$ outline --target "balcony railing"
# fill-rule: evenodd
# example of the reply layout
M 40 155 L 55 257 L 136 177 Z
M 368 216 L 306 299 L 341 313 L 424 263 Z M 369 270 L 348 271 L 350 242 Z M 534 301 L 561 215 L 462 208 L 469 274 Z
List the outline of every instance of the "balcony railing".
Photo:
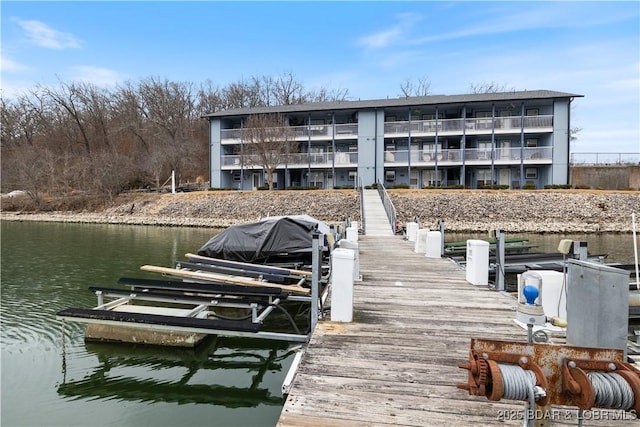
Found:
M 489 162 L 493 159 L 494 162 L 520 162 L 521 158 L 527 163 L 547 162 L 552 160 L 552 147 L 529 147 L 522 149 L 518 147 L 513 148 L 496 148 L 495 150 L 472 148 L 463 150 L 461 149 L 445 149 L 436 151 L 411 150 L 411 164 L 429 164 L 437 162 L 435 161 L 461 164 L 463 159 L 463 153 L 465 162 Z M 403 165 L 408 163 L 409 150 L 397 150 L 395 151 L 385 151 L 385 165 L 401 164 Z
M 497 117 L 493 119 L 489 117 L 477 118 L 462 118 L 431 120 L 397 121 L 384 123 L 384 134 L 389 137 L 396 136 L 408 136 L 410 130 L 412 135 L 419 136 L 432 136 L 436 134 L 436 129 L 439 134 L 468 134 L 490 134 L 492 130 L 498 133 L 506 133 L 519 132 L 521 128 L 526 132 L 532 132 L 551 131 L 553 124 L 553 115 L 540 115 L 538 116 L 519 116 Z M 292 126 L 291 129 L 296 140 L 301 141 L 310 139 L 314 140 L 324 140 L 354 138 L 358 136 L 358 123 L 349 123 L 347 124 L 329 124 Z M 242 129 L 222 129 L 221 134 L 221 142 L 226 143 L 240 143 L 242 136 Z
M 324 140 L 352 138 L 357 137 L 358 131 L 358 125 L 355 123 L 349 123 L 347 124 L 340 124 L 291 126 L 290 128 L 296 140 L 302 140 L 315 139 Z M 224 143 L 239 143 L 242 137 L 242 129 L 223 129 L 221 132 L 221 141 Z
M 316 167 L 330 167 L 334 165 L 337 167 L 352 166 L 356 166 L 358 161 L 358 153 L 353 150 L 348 152 L 326 153 L 293 153 L 288 155 L 285 160 L 281 164 L 281 168 L 285 165 L 292 167 L 305 167 L 309 165 Z M 255 165 L 256 167 L 261 164 L 258 155 L 245 155 L 244 158 L 239 155 L 223 155 L 221 158 L 221 164 L 222 168 L 229 169 L 240 168 L 241 165 Z
M 463 128 L 466 134 L 475 134 L 490 133 L 494 128 L 496 132 L 509 132 L 520 131 L 521 125 L 525 132 L 540 131 L 551 131 L 553 123 L 553 115 L 544 115 L 542 116 L 519 116 L 497 117 L 493 119 L 489 117 L 464 119 L 460 118 L 450 119 L 428 120 L 418 120 L 410 122 L 404 121 L 385 122 L 384 127 L 385 136 L 405 136 L 409 134 L 409 129 L 411 129 L 411 134 L 416 136 L 435 135 L 436 131 L 440 134 L 463 134 Z

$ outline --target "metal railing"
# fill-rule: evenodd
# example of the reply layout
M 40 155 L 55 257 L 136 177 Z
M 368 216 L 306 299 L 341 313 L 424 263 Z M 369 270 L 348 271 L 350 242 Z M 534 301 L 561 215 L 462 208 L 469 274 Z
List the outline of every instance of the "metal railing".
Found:
M 485 134 L 493 130 L 503 133 L 519 132 L 522 128 L 525 132 L 538 131 L 551 131 L 553 124 L 553 115 L 525 116 L 515 115 L 506 117 L 459 118 L 447 119 L 414 120 L 392 121 L 384 123 L 384 134 L 388 136 L 397 135 L 405 135 L 410 132 L 415 135 L 422 134 L 449 133 L 460 134 L 464 131 L 469 134 Z M 294 126 L 288 127 L 296 140 L 308 140 L 352 139 L 358 136 L 358 123 L 341 123 L 339 124 L 321 124 Z M 221 142 L 234 144 L 241 141 L 243 129 L 221 129 Z
M 343 124 L 326 124 L 310 125 L 294 126 L 288 127 L 296 140 L 317 139 L 323 140 L 334 139 L 352 139 L 358 135 L 358 123 L 345 123 Z M 243 129 L 221 129 L 221 143 L 238 143 L 242 138 Z
M 386 165 L 399 164 L 407 164 L 409 155 L 411 155 L 411 163 L 414 165 L 427 164 L 432 164 L 436 162 L 446 162 L 461 163 L 464 155 L 465 162 L 472 161 L 491 162 L 492 157 L 494 161 L 513 162 L 520 162 L 521 158 L 525 161 L 552 161 L 553 147 L 499 147 L 494 149 L 488 148 L 450 149 L 445 149 L 439 148 L 437 152 L 434 150 L 396 150 L 392 151 L 388 150 L 384 152 L 384 160 Z
M 282 165 L 287 165 L 293 167 L 300 167 L 309 165 L 313 166 L 328 167 L 334 165 L 338 167 L 343 166 L 355 166 L 358 162 L 358 151 L 349 151 L 347 152 L 341 152 L 331 153 L 327 152 L 297 153 L 292 153 L 283 157 Z M 225 167 L 240 168 L 241 164 L 257 165 L 261 164 L 260 156 L 256 154 L 253 155 L 247 154 L 243 157 L 242 155 L 221 155 L 221 166 Z
M 584 153 L 571 153 L 570 162 L 571 165 L 640 165 L 640 153 L 596 153 L 586 152 Z
M 443 119 L 433 120 L 393 121 L 384 123 L 384 131 L 385 135 L 400 135 L 408 134 L 410 129 L 412 134 L 435 134 L 436 131 L 440 133 L 461 133 L 464 131 L 469 134 L 479 133 L 485 134 L 493 129 L 499 131 L 508 133 L 518 131 L 522 128 L 525 132 L 535 130 L 540 131 L 545 130 L 550 131 L 553 126 L 553 115 L 525 116 L 514 115 L 516 116 L 501 117 L 466 118 Z
M 366 217 L 365 213 L 364 192 L 364 187 L 362 183 L 362 179 L 358 176 L 358 185 L 357 189 L 359 193 L 360 201 L 361 227 L 363 234 L 366 234 Z
M 396 221 L 397 216 L 395 208 L 382 182 L 377 181 L 377 189 L 383 204 L 388 219 L 391 225 L 392 231 L 395 235 L 397 233 L 398 229 Z

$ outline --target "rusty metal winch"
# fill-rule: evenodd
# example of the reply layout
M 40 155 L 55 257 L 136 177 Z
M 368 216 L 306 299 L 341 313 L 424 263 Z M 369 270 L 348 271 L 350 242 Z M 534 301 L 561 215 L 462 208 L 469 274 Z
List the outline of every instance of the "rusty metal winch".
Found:
M 492 340 L 472 339 L 468 362 L 460 364 L 460 368 L 468 369 L 468 382 L 457 386 L 468 391 L 471 395 L 484 396 L 493 401 L 504 399 L 519 400 L 534 402 L 536 406 L 559 405 L 574 406 L 584 410 L 599 408 L 617 409 L 640 414 L 640 372 L 624 361 L 623 350 L 580 347 L 542 343 L 524 343 Z

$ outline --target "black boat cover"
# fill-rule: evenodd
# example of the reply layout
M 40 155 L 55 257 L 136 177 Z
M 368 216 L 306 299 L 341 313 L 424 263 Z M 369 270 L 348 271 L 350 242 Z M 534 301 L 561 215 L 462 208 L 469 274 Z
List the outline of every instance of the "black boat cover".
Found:
M 197 251 L 199 255 L 215 258 L 245 262 L 267 262 L 271 260 L 280 259 L 291 257 L 310 258 L 312 251 L 312 237 L 318 228 L 319 221 L 285 216 L 283 217 L 268 217 L 257 222 L 230 226 L 222 232 L 214 236 Z

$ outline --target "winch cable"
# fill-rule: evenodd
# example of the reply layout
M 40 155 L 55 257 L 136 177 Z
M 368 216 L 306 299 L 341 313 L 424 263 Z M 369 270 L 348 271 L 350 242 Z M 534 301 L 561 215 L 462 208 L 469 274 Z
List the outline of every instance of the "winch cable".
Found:
M 634 396 L 632 388 L 623 377 L 616 373 L 590 372 L 587 375 L 593 386 L 596 396 L 595 405 L 604 408 L 630 410 L 634 405 Z
M 535 393 L 536 377 L 534 372 L 530 370 L 526 370 L 517 365 L 502 364 L 498 364 L 499 369 L 502 377 L 503 387 L 503 397 L 506 399 L 528 401 L 530 411 L 526 414 L 532 414 L 535 406 Z M 528 417 L 524 421 L 524 426 L 528 426 L 530 420 Z

